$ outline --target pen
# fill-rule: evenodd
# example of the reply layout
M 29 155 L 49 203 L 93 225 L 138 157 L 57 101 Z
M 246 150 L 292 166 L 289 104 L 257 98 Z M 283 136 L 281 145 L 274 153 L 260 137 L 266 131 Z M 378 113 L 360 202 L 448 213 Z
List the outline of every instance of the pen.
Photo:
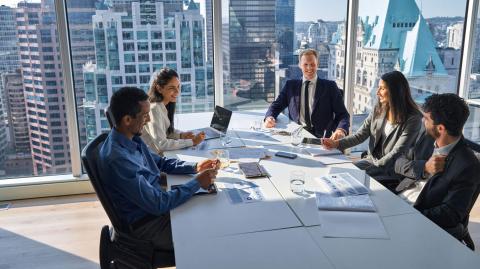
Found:
M 326 130 L 325 128 L 322 139 L 324 139 L 326 135 Z

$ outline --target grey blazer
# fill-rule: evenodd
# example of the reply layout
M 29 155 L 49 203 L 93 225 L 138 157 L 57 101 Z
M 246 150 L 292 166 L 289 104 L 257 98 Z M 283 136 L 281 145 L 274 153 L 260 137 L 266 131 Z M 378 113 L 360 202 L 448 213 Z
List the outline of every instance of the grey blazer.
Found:
M 410 115 L 406 121 L 401 124 L 397 124 L 386 138 L 381 145 L 380 144 L 382 133 L 382 128 L 384 128 L 384 121 L 386 121 L 386 112 L 374 119 L 374 112 L 372 111 L 357 132 L 351 135 L 339 140 L 339 149 L 343 150 L 359 144 L 369 138 L 369 146 L 367 158 L 371 159 L 376 167 L 391 167 L 393 172 L 393 165 L 397 156 L 406 151 L 414 143 L 422 124 L 422 116 L 420 112 Z M 382 146 L 381 151 L 387 153 L 376 160 L 372 154 L 377 146 Z

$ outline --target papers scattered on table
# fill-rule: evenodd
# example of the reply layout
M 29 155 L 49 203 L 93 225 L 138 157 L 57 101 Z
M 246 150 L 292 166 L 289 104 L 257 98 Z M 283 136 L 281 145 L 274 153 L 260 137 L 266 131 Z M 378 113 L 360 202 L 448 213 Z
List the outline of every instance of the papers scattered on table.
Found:
M 263 194 L 259 186 L 251 182 L 244 181 L 237 183 L 224 183 L 225 190 L 227 191 L 227 195 L 229 199 L 229 201 L 233 204 L 248 203 L 252 203 L 261 201 L 265 199 Z
M 261 148 L 248 148 L 242 147 L 244 148 L 233 148 L 229 149 L 230 160 L 232 161 L 245 162 L 258 162 L 260 158 L 261 159 L 265 158 L 267 156 L 265 152 L 265 149 Z
M 342 154 L 338 154 L 340 155 L 333 155 L 321 156 L 318 159 L 319 162 L 325 165 L 336 164 L 347 163 L 351 163 L 352 161 Z
M 332 155 L 343 154 L 342 152 L 337 149 L 333 149 L 331 150 L 327 149 L 322 146 L 312 146 L 308 145 L 304 150 L 306 153 L 311 155 L 315 157 L 318 156 L 323 156 Z
M 368 194 L 369 192 L 367 188 L 349 174 L 347 173 L 342 173 L 338 174 L 330 174 L 316 179 L 321 188 L 316 193 L 316 198 L 317 206 L 320 210 L 343 211 L 357 211 L 374 212 L 376 211 L 375 207 Z
M 333 196 L 338 197 L 356 195 L 368 194 L 369 190 L 350 174 L 348 173 L 337 173 L 335 174 L 329 174 L 325 176 L 319 178 L 316 180 L 320 180 L 321 185 L 325 187 L 325 191 L 326 191 Z

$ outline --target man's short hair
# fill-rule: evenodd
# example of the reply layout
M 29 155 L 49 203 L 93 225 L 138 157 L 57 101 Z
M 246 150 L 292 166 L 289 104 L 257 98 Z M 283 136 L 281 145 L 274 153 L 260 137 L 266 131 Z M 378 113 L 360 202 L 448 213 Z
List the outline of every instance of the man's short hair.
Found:
M 128 115 L 134 118 L 141 111 L 141 107 L 140 102 L 148 100 L 148 95 L 142 90 L 138 88 L 134 87 L 122 87 L 117 91 L 113 94 L 110 100 L 110 110 L 113 116 L 116 126 L 119 126 L 124 116 Z
M 427 98 L 423 106 L 424 113 L 430 113 L 434 124 L 436 125 L 443 124 L 445 127 L 448 134 L 452 136 L 461 136 L 463 127 L 469 116 L 469 108 L 464 99 L 455 94 L 449 93 L 444 94 L 434 94 Z
M 299 54 L 299 64 L 301 61 L 302 56 L 307 55 L 314 55 L 318 62 L 318 54 L 316 50 L 312 49 L 306 49 L 302 50 Z

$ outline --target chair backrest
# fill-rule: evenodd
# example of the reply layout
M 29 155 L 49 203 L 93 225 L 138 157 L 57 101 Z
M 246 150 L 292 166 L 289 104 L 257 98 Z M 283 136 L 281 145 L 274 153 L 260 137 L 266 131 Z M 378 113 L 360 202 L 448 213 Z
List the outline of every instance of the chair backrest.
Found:
M 108 106 L 105 111 L 105 115 L 109 124 L 110 128 L 113 128 L 115 125 L 115 121 L 113 115 L 111 111 L 110 106 Z
M 108 135 L 108 133 L 103 133 L 98 135 L 95 139 L 86 145 L 82 151 L 81 156 L 82 162 L 87 173 L 98 197 L 112 224 L 116 231 L 120 232 L 129 233 L 130 229 L 127 225 L 122 222 L 116 212 L 112 202 L 111 202 L 110 198 L 106 192 L 100 176 L 98 165 L 98 156 L 100 147 L 102 146 Z

